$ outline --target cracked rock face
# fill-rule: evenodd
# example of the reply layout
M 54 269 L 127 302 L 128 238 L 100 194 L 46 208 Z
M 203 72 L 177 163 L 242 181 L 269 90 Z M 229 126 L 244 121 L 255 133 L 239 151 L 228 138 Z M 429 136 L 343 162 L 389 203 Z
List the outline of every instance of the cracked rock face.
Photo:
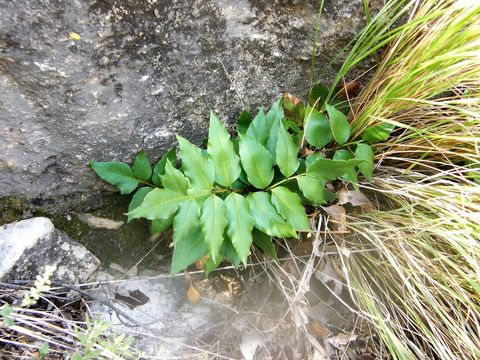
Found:
M 56 270 L 52 276 L 52 280 L 71 284 L 84 281 L 89 278 L 100 265 L 100 261 L 82 245 L 77 243 L 61 232 L 55 229 L 53 224 L 48 218 L 38 217 L 0 226 L 0 272 L 0 281 L 8 281 L 21 279 L 28 280 L 34 279 L 38 274 L 42 274 L 47 265 L 55 266 Z
M 179 133 L 198 145 L 208 132 L 208 110 L 212 109 L 231 124 L 244 106 L 254 111 L 261 105 L 268 106 L 285 90 L 304 98 L 307 92 L 312 38 L 316 20 L 317 1 L 227 0 L 84 0 L 0 0 L 0 170 L 0 196 L 55 196 L 98 189 L 102 183 L 87 166 L 88 161 L 130 161 L 139 149 L 144 148 L 153 161 L 175 143 L 175 134 Z M 319 34 L 317 63 L 319 72 L 357 32 L 363 24 L 360 0 L 327 1 Z M 329 80 L 334 73 L 334 69 L 326 69 L 324 80 Z

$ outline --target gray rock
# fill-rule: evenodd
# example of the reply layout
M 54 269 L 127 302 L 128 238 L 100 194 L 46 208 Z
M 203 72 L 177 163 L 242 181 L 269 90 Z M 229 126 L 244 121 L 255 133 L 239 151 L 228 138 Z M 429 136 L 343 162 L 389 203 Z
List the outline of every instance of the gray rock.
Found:
M 113 330 L 117 333 L 124 333 L 128 335 L 136 335 L 135 348 L 150 356 L 160 356 L 164 358 L 178 356 L 189 349 L 184 346 L 193 343 L 207 333 L 215 322 L 214 318 L 218 312 L 219 307 L 202 299 L 197 304 L 190 304 L 186 298 L 187 286 L 185 278 L 173 277 L 156 278 L 136 277 L 124 282 L 114 282 L 110 285 L 103 285 L 94 291 L 94 295 L 104 299 L 108 299 L 112 304 L 138 323 L 142 325 L 141 329 L 135 329 L 143 335 L 139 336 L 131 329 L 136 327 L 123 317 L 119 318 L 115 312 L 98 301 L 93 301 L 89 306 L 93 314 L 113 323 Z M 134 290 L 139 290 L 150 299 L 146 304 L 133 308 L 115 300 L 115 292 L 125 296 Z M 100 274 L 98 280 L 106 280 L 110 277 L 105 274 Z
M 57 268 L 51 280 L 72 284 L 76 282 L 82 282 L 89 278 L 100 265 L 100 261 L 82 245 L 78 244 L 63 233 L 55 229 L 52 222 L 48 218 L 38 217 L 1 226 L 0 233 L 0 280 L 5 281 L 23 279 L 35 279 L 36 275 L 43 273 L 45 266 L 52 265 Z
M 198 144 L 205 137 L 208 126 L 208 113 L 211 108 L 231 124 L 244 106 L 255 111 L 260 105 L 270 105 L 284 90 L 305 97 L 308 86 L 312 34 L 315 26 L 318 1 L 226 0 L 84 0 L 0 0 L 0 184 L 0 196 L 55 196 L 101 188 L 102 183 L 87 166 L 87 161 L 130 161 L 140 148 L 145 148 L 151 159 L 157 158 L 175 143 L 175 132 Z M 362 26 L 361 0 L 326 1 L 318 41 L 318 71 L 325 71 L 323 80 L 330 81 L 338 62 L 330 69 L 325 67 Z M 69 32 L 80 34 L 80 40 L 73 40 Z

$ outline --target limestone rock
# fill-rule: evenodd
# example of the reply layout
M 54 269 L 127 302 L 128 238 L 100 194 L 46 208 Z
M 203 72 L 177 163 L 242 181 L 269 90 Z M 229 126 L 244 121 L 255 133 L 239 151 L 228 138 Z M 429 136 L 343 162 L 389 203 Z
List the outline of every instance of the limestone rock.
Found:
M 55 229 L 53 224 L 48 218 L 38 217 L 0 226 L 0 281 L 23 279 L 35 279 L 36 275 L 42 273 L 45 265 L 53 265 L 57 267 L 52 280 L 71 284 L 84 281 L 100 266 L 100 261 L 82 245 L 77 243 L 61 232 Z
M 212 109 L 231 124 L 244 107 L 255 111 L 262 105 L 269 106 L 284 90 L 304 98 L 307 93 L 312 43 L 319 1 L 309 0 L 110 0 L 0 0 L 0 184 L 0 196 L 55 196 L 80 192 L 87 193 L 104 185 L 87 166 L 88 161 L 131 161 L 138 150 L 144 147 L 151 160 L 156 159 L 175 143 L 175 134 L 179 133 L 198 145 L 208 132 L 208 110 Z M 327 68 L 327 64 L 337 56 L 339 50 L 355 36 L 363 25 L 362 0 L 327 0 L 318 39 L 318 71 L 324 71 L 323 80 L 329 82 L 338 67 L 338 62 Z
M 87 290 L 97 297 L 108 300 L 116 307 L 142 325 L 142 337 L 136 336 L 134 347 L 149 356 L 157 356 L 164 358 L 178 356 L 189 349 L 183 345 L 193 343 L 207 333 L 215 323 L 215 318 L 218 314 L 219 307 L 202 299 L 194 304 L 190 304 L 186 296 L 188 285 L 184 278 L 167 276 L 154 278 L 142 277 L 135 277 L 123 282 L 114 281 L 111 285 L 103 284 L 99 288 Z M 123 317 L 119 318 L 115 312 L 97 301 L 93 301 L 89 306 L 93 314 L 113 323 L 113 330 L 117 333 L 124 333 L 128 335 L 136 335 L 131 332 L 132 324 Z M 126 296 L 137 289 L 148 298 L 148 302 L 131 309 L 127 304 L 115 299 L 115 293 Z M 104 281 L 111 278 L 107 273 L 100 273 L 96 275 L 98 281 Z

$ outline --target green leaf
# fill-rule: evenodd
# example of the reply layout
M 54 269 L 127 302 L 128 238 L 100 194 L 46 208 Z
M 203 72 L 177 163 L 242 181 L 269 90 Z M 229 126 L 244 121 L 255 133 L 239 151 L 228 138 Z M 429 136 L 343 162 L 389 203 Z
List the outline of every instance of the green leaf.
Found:
M 253 242 L 261 249 L 268 254 L 274 259 L 278 261 L 278 257 L 277 256 L 275 247 L 272 241 L 272 237 L 254 228 L 252 234 L 253 238 Z
M 316 152 L 307 156 L 305 163 L 306 167 L 308 168 L 319 159 L 324 159 L 325 157 L 324 155 L 318 152 Z
M 346 160 L 339 160 L 323 159 L 319 159 L 307 168 L 307 175 L 314 177 L 320 177 L 329 180 L 335 180 L 341 177 L 351 170 L 356 166 L 364 162 L 361 160 L 356 159 Z
M 97 173 L 97 175 L 105 181 L 116 186 L 120 190 L 121 194 L 128 194 L 134 191 L 137 187 L 139 183 L 138 179 L 134 175 L 132 170 L 127 164 L 120 162 L 91 162 L 90 165 L 93 170 Z
M 208 155 L 215 170 L 215 182 L 222 186 L 228 187 L 239 177 L 241 170 L 239 157 L 236 153 L 228 132 L 222 123 L 212 111 L 210 117 L 209 136 L 207 149 Z
M 224 241 L 222 245 L 221 251 L 224 255 L 226 259 L 236 267 L 238 267 L 241 262 L 241 260 L 238 254 L 231 241 L 228 237 L 225 237 Z M 246 265 L 246 258 L 244 264 Z
M 168 162 L 169 160 L 174 167 L 176 166 L 176 150 L 175 148 L 171 148 L 157 163 L 153 170 L 152 177 L 152 183 L 158 186 L 161 186 L 161 179 L 165 173 L 165 168 L 167 160 Z
M 171 276 L 185 269 L 196 261 L 202 259 L 207 253 L 209 251 L 200 226 L 197 222 L 193 227 L 189 228 L 189 232 L 185 237 L 187 241 L 179 241 L 174 247 L 172 258 L 171 271 Z
M 347 181 L 351 182 L 354 186 L 356 190 L 359 190 L 358 185 L 358 181 L 356 169 L 355 168 L 350 170 L 340 177 Z M 341 150 L 338 150 L 334 153 L 333 160 L 349 160 L 354 158 L 354 156 L 350 151 L 343 149 L 339 149 Z
M 141 205 L 145 197 L 149 192 L 153 190 L 153 188 L 151 187 L 142 187 L 135 192 L 134 196 L 133 196 L 128 208 L 128 212 L 130 212 L 137 208 L 137 207 Z M 129 216 L 128 218 L 128 222 L 129 222 L 134 219 Z
M 221 254 L 219 254 L 214 260 L 210 255 L 208 259 L 208 260 L 204 265 L 203 269 L 206 277 L 208 277 L 208 275 L 216 269 L 217 269 L 219 265 L 223 262 L 224 258 L 225 257 Z
M 326 180 L 316 177 L 306 176 L 302 176 L 297 178 L 297 182 L 300 189 L 305 197 L 305 198 L 309 200 L 315 204 L 325 204 L 327 201 L 325 194 L 325 188 Z
M 237 119 L 236 126 L 237 133 L 241 134 L 245 134 L 252 120 L 251 114 L 248 111 L 244 110 Z
M 165 174 L 162 181 L 164 188 L 180 193 L 186 194 L 189 187 L 189 181 L 180 170 L 174 168 L 172 164 L 168 161 L 165 167 Z
M 49 351 L 49 345 L 46 341 L 43 345 L 38 348 L 38 350 L 39 354 L 43 357 L 48 355 Z
M 326 145 L 332 141 L 333 137 L 329 121 L 324 115 L 308 105 L 307 106 L 304 119 L 305 129 L 305 137 L 307 141 L 310 145 L 315 146 L 321 149 Z
M 137 155 L 134 161 L 133 167 L 132 167 L 134 175 L 139 179 L 143 181 L 147 181 L 149 180 L 151 175 L 152 175 L 152 168 L 150 162 L 147 157 L 143 149 L 137 154 Z
M 150 220 L 161 219 L 167 219 L 176 212 L 179 204 L 183 201 L 190 199 L 190 195 L 181 194 L 168 189 L 159 189 L 157 188 L 148 193 L 145 197 L 141 205 L 134 210 L 126 214 L 133 219 L 142 217 Z
M 200 221 L 205 240 L 210 250 L 210 253 L 213 258 L 216 258 L 218 254 L 223 241 L 223 236 L 225 228 L 227 224 L 227 220 L 225 215 L 227 210 L 224 201 L 214 194 L 205 200 L 201 207 Z
M 280 215 L 297 230 L 303 230 L 307 231 L 312 229 L 306 215 L 304 207 L 302 206 L 300 197 L 296 194 L 285 187 L 280 186 L 271 190 L 271 199 L 272 203 L 275 207 Z
M 267 142 L 267 147 L 273 157 L 274 161 L 276 160 L 276 154 L 278 134 L 278 130 L 283 119 L 284 119 L 284 115 L 283 108 L 281 104 L 281 98 L 279 98 L 274 104 L 271 108 L 266 115 L 267 123 L 271 124 L 270 130 Z
M 200 189 L 210 189 L 212 188 L 215 176 L 215 170 L 209 159 L 202 154 L 202 150 L 189 142 L 189 141 L 178 135 L 177 134 L 177 139 L 180 145 L 180 155 L 182 162 L 183 172 L 190 181 L 193 187 Z
M 180 204 L 178 211 L 173 221 L 173 243 L 175 246 L 178 242 L 185 241 L 190 241 L 188 237 L 192 232 L 194 227 L 199 224 L 200 206 L 196 200 L 192 200 L 188 201 L 185 201 Z
M 329 91 L 327 87 L 322 83 L 316 83 L 312 88 L 310 92 L 309 101 L 309 102 L 312 106 L 317 102 L 316 108 L 321 108 L 323 104 L 324 103 Z
M 241 261 L 246 265 L 247 263 L 247 258 L 250 252 L 250 248 L 252 241 L 252 237 L 251 232 L 254 226 L 254 222 L 250 212 L 248 201 L 241 195 L 232 192 L 225 200 L 226 210 L 226 217 L 228 222 L 227 233 Z
M 395 129 L 395 125 L 388 123 L 382 123 L 382 124 L 370 127 L 364 130 L 362 135 L 362 139 L 366 142 L 370 144 L 381 142 L 387 140 L 391 133 Z
M 372 148 L 366 144 L 358 144 L 355 153 L 355 158 L 359 160 L 365 160 L 359 164 L 358 163 L 358 167 L 361 173 L 370 181 L 372 180 L 372 177 L 374 165 L 373 163 L 374 155 Z
M 299 162 L 297 157 L 299 148 L 291 136 L 287 131 L 282 121 L 280 121 L 278 128 L 277 144 L 276 149 L 276 161 L 279 168 L 282 173 L 285 177 L 289 177 L 297 170 L 299 166 Z
M 152 220 L 151 223 L 151 232 L 152 236 L 157 236 L 162 233 L 169 228 L 172 224 L 174 220 L 174 215 L 172 215 L 167 219 L 160 219 Z
M 296 230 L 281 217 L 273 206 L 270 200 L 270 195 L 266 192 L 256 192 L 248 195 L 247 198 L 250 208 L 250 212 L 254 220 L 255 227 L 269 235 L 279 237 L 297 237 Z
M 258 140 L 256 141 L 265 146 L 271 129 L 271 123 L 267 122 L 266 116 L 263 108 L 261 108 L 250 124 L 246 132 L 246 135 L 252 138 Z
M 257 188 L 262 189 L 268 186 L 271 182 L 274 176 L 273 163 L 273 159 L 268 150 L 256 140 L 248 136 L 240 136 L 239 149 L 242 166 L 246 173 L 249 183 Z
M 346 116 L 341 112 L 334 107 L 327 104 L 326 107 L 330 121 L 331 128 L 334 139 L 341 145 L 348 141 L 350 134 L 350 124 L 349 124 Z

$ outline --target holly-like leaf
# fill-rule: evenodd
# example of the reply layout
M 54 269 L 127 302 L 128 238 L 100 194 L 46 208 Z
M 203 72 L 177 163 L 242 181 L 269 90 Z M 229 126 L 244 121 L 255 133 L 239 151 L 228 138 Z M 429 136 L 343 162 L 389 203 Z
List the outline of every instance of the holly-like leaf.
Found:
M 178 207 L 181 202 L 190 199 L 189 195 L 178 193 L 168 189 L 158 189 L 158 188 L 149 192 L 145 197 L 141 205 L 132 211 L 127 213 L 128 217 L 133 219 L 142 217 L 149 220 L 160 219 L 167 219 L 176 212 Z
M 298 169 L 299 165 L 299 161 L 297 157 L 299 148 L 291 136 L 286 129 L 282 121 L 280 121 L 278 128 L 277 144 L 276 149 L 276 161 L 279 168 L 282 173 L 285 177 L 289 177 Z
M 355 152 L 355 158 L 359 160 L 364 160 L 360 164 L 359 162 L 358 167 L 361 173 L 370 181 L 372 180 L 372 177 L 374 165 L 373 163 L 374 155 L 372 148 L 368 145 L 363 143 L 357 145 Z
M 262 189 L 268 186 L 271 182 L 274 176 L 273 163 L 273 159 L 268 150 L 256 140 L 248 136 L 240 136 L 239 149 L 242 166 L 246 173 L 249 183 L 257 188 Z
M 382 124 L 370 127 L 364 130 L 362 135 L 362 139 L 366 142 L 370 144 L 381 142 L 387 140 L 391 133 L 395 129 L 395 125 L 388 123 L 382 123 Z
M 258 140 L 256 141 L 263 145 L 266 145 L 267 141 L 271 128 L 271 123 L 267 122 L 266 116 L 263 108 L 261 108 L 250 124 L 246 132 L 246 135 L 252 138 Z
M 137 207 L 141 205 L 145 197 L 149 192 L 153 190 L 153 188 L 151 187 L 142 187 L 136 191 L 129 205 L 128 210 L 130 212 L 137 208 Z M 128 218 L 128 222 L 129 222 L 134 219 L 129 216 Z
M 340 177 L 343 179 L 352 183 L 354 187 L 358 190 L 358 181 L 356 169 L 355 168 L 350 170 Z M 338 150 L 334 153 L 333 160 L 349 160 L 354 158 L 354 156 L 350 151 L 343 149 L 339 149 L 341 150 Z
M 212 194 L 204 202 L 201 207 L 200 221 L 205 240 L 210 250 L 210 253 L 213 258 L 216 258 L 218 254 L 223 241 L 223 236 L 225 228 L 227 224 L 226 213 L 227 210 L 224 201 L 214 194 Z
M 202 150 L 177 134 L 177 139 L 180 146 L 180 155 L 182 162 L 183 172 L 190 181 L 193 187 L 200 189 L 211 189 L 215 178 L 215 170 L 209 159 L 202 154 Z
M 175 168 L 176 164 L 176 150 L 175 148 L 171 148 L 157 163 L 153 170 L 152 177 L 152 183 L 158 186 L 161 186 L 161 179 L 165 173 L 165 167 L 168 160 Z
M 325 157 L 324 155 L 318 152 L 315 152 L 311 154 L 307 156 L 307 157 L 305 160 L 305 166 L 308 168 L 319 159 L 324 159 Z
M 222 245 L 221 252 L 230 263 L 237 267 L 241 262 L 241 260 L 238 254 L 231 241 L 228 237 L 225 237 L 224 241 Z M 244 263 L 246 266 L 246 259 Z
M 237 133 L 241 134 L 245 134 L 252 120 L 251 114 L 248 111 L 244 110 L 237 119 L 236 126 Z
M 236 153 L 228 132 L 222 123 L 212 111 L 210 117 L 209 136 L 207 149 L 208 155 L 215 170 L 215 181 L 220 185 L 228 187 L 239 177 L 241 170 L 239 157 Z
M 307 168 L 307 175 L 314 177 L 318 177 L 329 180 L 335 180 L 341 177 L 361 163 L 363 163 L 363 160 L 354 159 L 348 160 L 334 160 L 323 158 L 325 159 L 319 159 L 317 160 Z
M 152 175 L 152 168 L 150 162 L 147 157 L 143 149 L 137 154 L 137 155 L 134 161 L 134 163 L 132 167 L 134 175 L 139 179 L 143 181 L 147 181 L 149 180 L 151 175 Z
M 272 156 L 275 162 L 276 158 L 276 154 L 278 134 L 278 130 L 284 118 L 284 113 L 283 108 L 281 104 L 281 98 L 279 98 L 274 104 L 271 108 L 266 115 L 267 123 L 271 124 L 270 132 L 269 133 L 267 143 L 267 147 Z
M 151 232 L 152 236 L 156 236 L 162 233 L 166 230 L 173 224 L 174 216 L 175 215 L 171 215 L 168 219 L 160 219 L 152 220 L 151 225 Z
M 202 258 L 207 254 L 208 248 L 203 235 L 200 225 L 197 222 L 193 227 L 189 228 L 189 231 L 186 236 L 187 241 L 179 241 L 174 247 L 172 258 L 171 271 L 171 276 L 185 269 L 196 261 Z
M 310 145 L 315 146 L 321 149 L 326 145 L 331 142 L 333 138 L 329 120 L 321 113 L 314 108 L 309 105 L 307 105 L 304 122 L 305 128 L 305 137 L 307 141 Z
M 254 228 L 252 233 L 253 241 L 259 248 L 271 256 L 273 259 L 278 260 L 275 247 L 272 241 L 272 237 Z
M 250 211 L 254 221 L 255 227 L 265 233 L 271 236 L 282 237 L 297 237 L 295 229 L 281 217 L 271 203 L 270 195 L 266 192 L 256 192 L 248 195 L 247 200 L 250 207 Z
M 347 118 L 343 113 L 332 106 L 327 104 L 326 107 L 330 121 L 331 130 L 334 138 L 338 144 L 342 145 L 349 140 L 351 130 Z
M 271 198 L 272 203 L 275 207 L 280 215 L 297 230 L 304 231 L 312 230 L 310 224 L 306 215 L 304 207 L 302 206 L 300 197 L 296 194 L 285 187 L 279 186 L 272 189 L 271 192 L 272 193 Z
M 165 188 L 176 192 L 186 194 L 189 187 L 189 181 L 181 171 L 173 167 L 173 166 L 168 160 L 165 167 L 165 174 L 162 183 Z
M 225 200 L 226 209 L 227 209 L 226 215 L 228 223 L 227 229 L 227 233 L 241 261 L 246 265 L 247 263 L 247 258 L 250 252 L 250 248 L 252 241 L 252 237 L 251 232 L 254 226 L 254 222 L 250 212 L 248 201 L 241 195 L 232 192 Z
M 120 190 L 121 194 L 128 194 L 132 192 L 138 187 L 139 181 L 134 175 L 132 170 L 127 164 L 120 162 L 92 162 L 88 165 L 97 173 L 97 175 L 105 181 L 116 186 Z
M 300 189 L 305 197 L 305 198 L 309 200 L 315 204 L 325 204 L 327 201 L 325 194 L 325 188 L 326 180 L 316 177 L 306 176 L 302 176 L 297 178 L 297 182 Z
M 190 241 L 188 237 L 194 229 L 192 228 L 199 224 L 200 208 L 199 203 L 195 200 L 188 200 L 190 201 L 185 201 L 180 204 L 178 211 L 173 221 L 173 244 L 175 245 L 181 241 Z

